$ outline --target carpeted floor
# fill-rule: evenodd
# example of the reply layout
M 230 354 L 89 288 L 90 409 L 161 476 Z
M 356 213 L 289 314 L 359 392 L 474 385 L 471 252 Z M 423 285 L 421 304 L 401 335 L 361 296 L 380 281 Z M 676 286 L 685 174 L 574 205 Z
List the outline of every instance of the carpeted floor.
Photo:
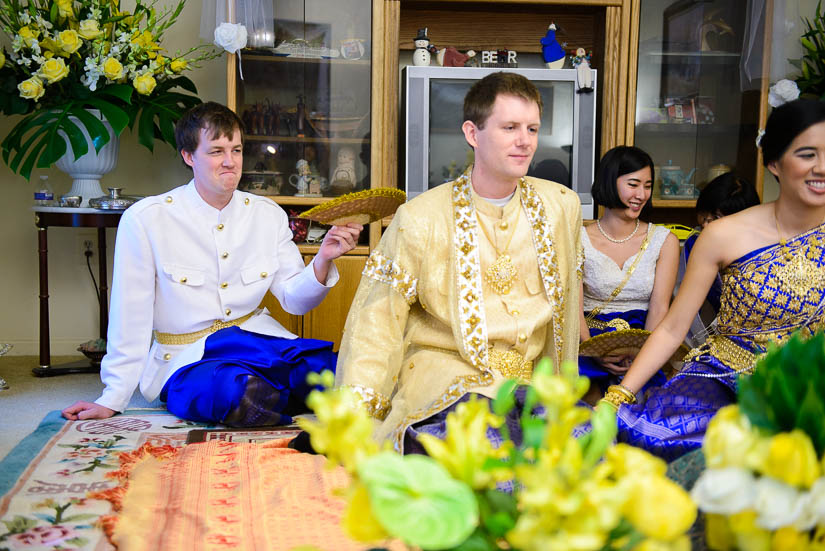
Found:
M 4 378 L 10 387 L 5 390 L 0 390 L 0 459 L 4 457 L 20 440 L 33 431 L 48 412 L 61 409 L 79 400 L 94 401 L 100 394 L 103 387 L 98 374 L 77 374 L 52 377 L 35 377 L 30 370 L 39 364 L 37 356 L 13 356 L 7 355 L 0 357 L 0 377 Z M 130 403 L 130 408 L 159 407 L 159 403 L 150 404 L 137 392 Z M 52 365 L 80 359 L 79 357 L 52 357 Z

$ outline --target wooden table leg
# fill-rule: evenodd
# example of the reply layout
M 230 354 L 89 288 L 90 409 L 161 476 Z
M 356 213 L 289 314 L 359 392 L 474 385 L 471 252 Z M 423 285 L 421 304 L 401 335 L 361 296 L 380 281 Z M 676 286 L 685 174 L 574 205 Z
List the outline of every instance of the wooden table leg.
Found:
M 48 289 L 47 230 L 45 227 L 38 227 L 38 234 L 39 279 L 40 332 L 39 342 L 40 352 L 40 369 L 50 367 L 50 344 L 49 311 L 48 302 L 49 298 Z
M 99 333 L 101 339 L 107 339 L 108 317 L 108 281 L 107 258 L 106 233 L 106 228 L 102 227 L 98 229 L 98 248 L 99 270 Z

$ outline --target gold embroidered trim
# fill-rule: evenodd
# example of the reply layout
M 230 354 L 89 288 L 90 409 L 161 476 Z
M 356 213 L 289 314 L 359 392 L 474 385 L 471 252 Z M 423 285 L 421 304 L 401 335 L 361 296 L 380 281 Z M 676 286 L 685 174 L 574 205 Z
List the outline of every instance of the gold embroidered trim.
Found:
M 399 452 L 403 451 L 403 438 L 407 427 L 421 420 L 426 419 L 439 412 L 449 407 L 473 388 L 488 385 L 493 382 L 493 375 L 487 371 L 477 374 L 459 376 L 452 381 L 443 394 L 424 409 L 409 415 L 389 434 L 389 438 L 393 443 L 394 449 Z
M 562 282 L 559 272 L 551 226 L 542 201 L 539 195 L 531 185 L 522 179 L 520 184 L 522 202 L 533 230 L 533 242 L 537 255 L 537 259 L 545 289 L 546 294 L 553 307 L 553 329 L 555 349 L 558 355 L 563 349 L 563 333 L 562 329 L 564 302 L 565 298 L 562 289 Z M 558 356 L 555 360 L 561 360 Z
M 166 333 L 155 331 L 153 332 L 155 341 L 163 345 L 186 345 L 194 343 L 204 336 L 208 336 L 217 331 L 226 328 L 240 325 L 251 318 L 258 310 L 255 310 L 239 318 L 227 321 L 215 320 L 208 328 L 193 332 L 180 334 Z
M 484 371 L 488 365 L 487 348 L 487 330 L 486 317 L 483 306 L 482 280 L 479 247 L 479 229 L 472 198 L 472 188 L 469 176 L 472 169 L 472 164 L 454 183 L 452 189 L 453 212 L 455 225 L 454 243 L 456 258 L 456 270 L 458 286 L 457 294 L 459 322 L 464 349 L 467 357 L 473 366 Z
M 525 359 L 523 355 L 515 350 L 502 350 L 489 347 L 488 352 L 490 369 L 497 371 L 507 378 L 515 378 L 521 383 L 528 383 L 531 379 L 533 369 L 533 365 L 531 361 Z
M 390 399 L 371 388 L 358 385 L 346 385 L 351 389 L 359 396 L 361 402 L 365 407 L 371 416 L 380 420 L 384 420 L 388 414 L 391 406 Z
M 716 358 L 727 366 L 735 371 L 739 371 L 750 374 L 753 370 L 758 356 L 746 350 L 727 337 L 720 335 L 711 335 L 703 344 L 690 351 L 684 358 L 684 362 L 688 362 L 696 359 L 704 355 L 710 355 Z
M 577 268 L 576 266 L 577 279 L 581 282 L 583 278 L 583 274 L 585 258 L 585 253 L 584 248 L 580 243 L 577 255 Z
M 417 279 L 405 271 L 393 260 L 381 254 L 378 250 L 374 250 L 367 259 L 362 275 L 389 285 L 395 290 L 402 295 L 408 304 L 413 304 L 417 299 Z

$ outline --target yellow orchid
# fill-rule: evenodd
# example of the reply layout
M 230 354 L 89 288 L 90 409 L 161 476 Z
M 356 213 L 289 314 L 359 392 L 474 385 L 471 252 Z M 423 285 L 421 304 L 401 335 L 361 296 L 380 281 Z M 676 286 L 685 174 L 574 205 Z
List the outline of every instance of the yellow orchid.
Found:
M 374 542 L 389 538 L 389 535 L 373 514 L 370 504 L 368 491 L 363 484 L 357 483 L 349 496 L 346 510 L 342 519 L 342 524 L 348 535 L 357 541 L 366 542 Z
M 169 65 L 171 70 L 175 73 L 179 73 L 185 69 L 188 64 L 186 60 L 178 58 L 173 60 Z
M 645 474 L 638 476 L 630 476 L 629 498 L 624 511 L 625 515 L 638 531 L 650 538 L 667 542 L 676 540 L 688 530 L 697 517 L 697 508 L 687 493 L 678 485 L 661 475 Z M 668 507 L 652 506 L 658 503 L 668 503 Z
M 806 551 L 809 547 L 810 540 L 808 535 L 808 531 L 800 531 L 792 527 L 782 527 L 774 532 L 771 539 L 771 551 Z
M 492 413 L 486 400 L 472 399 L 458 405 L 456 410 L 448 415 L 446 421 L 447 435 L 444 440 L 428 434 L 422 434 L 419 440 L 429 455 L 438 461 L 457 479 L 463 481 L 476 490 L 492 487 L 497 482 L 506 480 L 512 475 L 508 470 L 498 469 L 485 470 L 484 465 L 488 458 L 505 458 L 508 453 L 508 444 L 496 451 L 487 436 L 488 426 L 497 430 L 503 423 L 503 419 Z

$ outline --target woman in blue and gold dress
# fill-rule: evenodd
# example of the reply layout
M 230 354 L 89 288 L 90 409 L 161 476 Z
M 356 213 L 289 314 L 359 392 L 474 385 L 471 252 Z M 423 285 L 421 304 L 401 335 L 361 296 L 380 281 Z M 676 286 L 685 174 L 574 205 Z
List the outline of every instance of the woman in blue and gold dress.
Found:
M 751 372 L 756 360 L 770 342 L 781 342 L 798 330 L 811 335 L 825 326 L 825 150 L 825 102 L 798 99 L 773 110 L 760 142 L 766 167 L 779 182 L 780 192 L 776 202 L 759 205 L 712 222 L 699 236 L 690 257 L 683 285 L 664 320 L 648 339 L 621 384 L 609 387 L 604 399 L 618 408 L 619 440 L 637 445 L 670 460 L 701 446 L 707 423 L 719 408 L 734 401 L 737 376 Z M 703 345 L 689 352 L 682 371 L 665 384 L 635 395 L 681 344 L 718 271 L 722 277 L 721 305 L 716 330 Z

